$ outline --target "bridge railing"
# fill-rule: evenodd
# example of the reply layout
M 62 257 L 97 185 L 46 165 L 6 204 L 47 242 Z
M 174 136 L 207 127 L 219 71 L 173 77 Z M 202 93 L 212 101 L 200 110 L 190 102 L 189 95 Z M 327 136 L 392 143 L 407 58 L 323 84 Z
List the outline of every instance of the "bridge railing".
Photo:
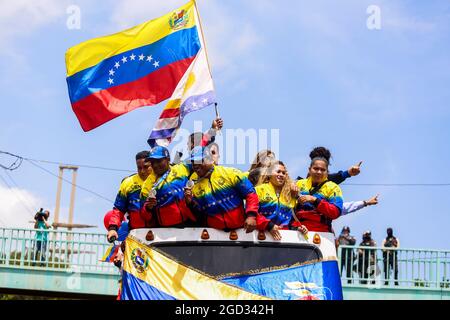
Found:
M 345 246 L 341 245 L 338 249 L 339 266 L 343 285 L 348 286 L 362 286 L 369 285 L 383 287 L 409 288 L 426 289 L 426 288 L 435 289 L 450 290 L 450 251 L 436 250 L 414 249 L 354 246 Z
M 92 273 L 102 273 L 117 274 L 117 269 L 114 265 L 100 261 L 110 245 L 106 240 L 106 234 L 51 230 L 20 229 L 6 228 L 0 228 L 0 268 L 4 267 L 13 268 L 42 268 L 62 271 L 65 269 L 76 269 L 77 272 Z

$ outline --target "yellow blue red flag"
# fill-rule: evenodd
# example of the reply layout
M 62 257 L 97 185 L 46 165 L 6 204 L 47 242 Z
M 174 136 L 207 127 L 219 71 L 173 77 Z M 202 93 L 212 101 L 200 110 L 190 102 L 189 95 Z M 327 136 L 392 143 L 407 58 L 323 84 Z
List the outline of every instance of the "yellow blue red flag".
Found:
M 66 54 L 66 61 L 68 89 L 72 107 L 84 131 L 89 131 L 121 115 L 143 106 L 155 105 L 171 97 L 178 84 L 201 50 L 201 46 L 194 0 L 164 16 L 144 23 L 124 31 L 111 35 L 87 41 L 69 49 Z

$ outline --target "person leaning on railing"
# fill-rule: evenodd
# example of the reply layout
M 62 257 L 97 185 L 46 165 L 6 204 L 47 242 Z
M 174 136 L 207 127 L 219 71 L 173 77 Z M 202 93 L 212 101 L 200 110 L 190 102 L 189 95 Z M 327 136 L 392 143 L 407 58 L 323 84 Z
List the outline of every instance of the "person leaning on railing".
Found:
M 38 230 L 35 235 L 35 247 L 34 262 L 38 261 L 38 256 L 40 255 L 41 266 L 43 266 L 46 259 L 47 244 L 48 238 L 48 234 L 47 230 L 51 229 L 51 225 L 47 222 L 51 213 L 47 210 L 43 211 L 42 207 L 39 212 L 37 212 L 34 218 L 35 221 L 34 228 Z
M 398 259 L 396 250 L 383 250 L 383 261 L 385 277 L 385 285 L 388 285 L 388 281 L 390 276 L 391 269 L 394 273 L 395 285 L 398 286 Z M 393 235 L 393 229 L 388 227 L 387 232 L 387 237 L 383 240 L 382 247 L 389 248 L 393 248 L 398 249 L 400 246 L 400 242 L 398 238 Z
M 347 283 L 351 283 L 352 273 L 353 269 L 353 265 L 356 257 L 352 248 L 342 248 L 341 251 L 340 262 L 341 260 L 341 275 L 345 266 L 346 272 Z M 350 227 L 344 226 L 338 239 L 338 245 L 352 246 L 356 244 L 356 239 L 350 235 Z
M 377 270 L 376 263 L 377 265 L 376 253 L 376 249 L 358 248 L 358 261 L 357 270 L 360 276 L 360 284 L 367 284 L 368 277 L 374 277 Z M 358 245 L 361 247 L 376 247 L 376 242 L 372 239 L 371 235 L 371 231 L 365 231 L 362 236 L 362 242 Z M 374 284 L 376 280 L 371 280 L 372 284 Z

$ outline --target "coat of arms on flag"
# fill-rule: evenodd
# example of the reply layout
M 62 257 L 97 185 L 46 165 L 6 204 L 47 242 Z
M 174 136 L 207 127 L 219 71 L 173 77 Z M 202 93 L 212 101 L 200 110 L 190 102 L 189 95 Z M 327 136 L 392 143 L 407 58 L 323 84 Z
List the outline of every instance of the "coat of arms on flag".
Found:
M 66 54 L 67 80 L 70 99 L 73 109 L 84 131 L 89 131 L 117 117 L 140 107 L 154 105 L 171 98 L 152 134 L 159 141 L 169 141 L 175 134 L 186 114 L 215 102 L 214 91 L 207 61 L 202 33 L 195 1 L 191 1 L 185 5 L 162 17 L 144 23 L 132 28 L 109 36 L 93 39 L 80 44 L 69 49 Z

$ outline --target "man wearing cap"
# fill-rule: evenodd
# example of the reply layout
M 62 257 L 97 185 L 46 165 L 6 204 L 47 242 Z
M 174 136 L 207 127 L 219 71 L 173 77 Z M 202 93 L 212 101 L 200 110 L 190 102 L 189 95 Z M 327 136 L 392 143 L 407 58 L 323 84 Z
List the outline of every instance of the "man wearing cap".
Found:
M 180 227 L 190 225 L 196 220 L 194 216 L 186 204 L 184 197 L 184 189 L 191 174 L 191 166 L 182 163 L 174 165 L 170 165 L 170 155 L 167 148 L 160 146 L 155 146 L 150 152 L 149 157 L 153 170 L 144 183 L 141 192 L 141 216 L 145 221 L 148 227 L 158 226 L 165 227 Z
M 196 215 L 200 223 L 210 227 L 227 231 L 244 227 L 248 233 L 255 230 L 257 226 L 257 222 L 259 203 L 257 194 L 253 186 L 245 175 L 237 169 L 215 165 L 212 159 L 208 148 L 197 146 L 192 151 L 190 159 L 193 167 L 194 172 L 191 177 L 195 184 L 191 189 L 185 189 L 185 195 L 186 201 Z M 244 209 L 244 199 L 247 203 Z
M 122 180 L 120 188 L 115 201 L 113 210 L 107 213 L 105 217 L 105 226 L 108 230 L 108 241 L 112 238 L 118 238 L 117 232 L 125 219 L 125 215 L 128 214 L 129 224 L 129 229 L 143 228 L 145 227 L 145 223 L 140 215 L 140 198 L 141 188 L 144 182 L 153 170 L 148 159 L 149 151 L 142 151 L 137 154 L 135 158 L 138 172 Z
M 353 249 L 349 248 L 341 248 L 341 258 L 340 256 L 341 263 L 341 274 L 342 274 L 344 266 L 346 270 L 346 274 L 347 282 L 351 283 L 353 267 L 355 260 L 355 255 Z M 338 239 L 339 245 L 352 246 L 356 244 L 356 239 L 350 235 L 350 229 L 348 226 L 344 226 Z

